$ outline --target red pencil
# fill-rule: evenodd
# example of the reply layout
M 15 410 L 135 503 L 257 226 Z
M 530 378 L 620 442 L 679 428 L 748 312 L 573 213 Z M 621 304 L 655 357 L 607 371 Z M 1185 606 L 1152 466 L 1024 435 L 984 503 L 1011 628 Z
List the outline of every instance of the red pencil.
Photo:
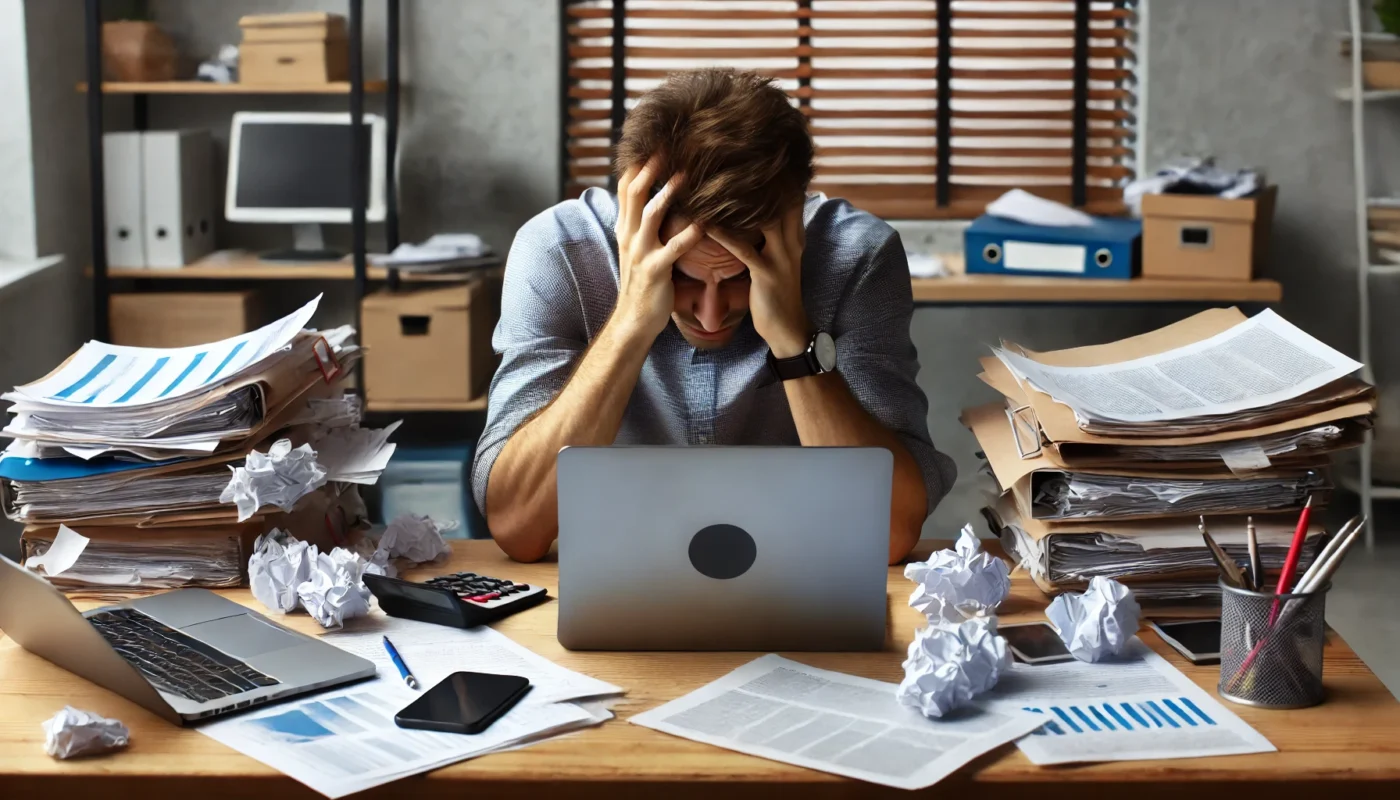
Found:
M 1303 545 L 1309 527 L 1310 511 L 1312 499 L 1310 495 L 1301 513 L 1276 589 L 1276 594 L 1282 595 L 1288 592 L 1295 576 Z

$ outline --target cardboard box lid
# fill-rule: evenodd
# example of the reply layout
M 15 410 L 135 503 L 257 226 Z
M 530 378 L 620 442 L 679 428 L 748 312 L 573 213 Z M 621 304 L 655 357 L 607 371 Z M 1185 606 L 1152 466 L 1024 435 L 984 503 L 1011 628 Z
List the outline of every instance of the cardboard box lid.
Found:
M 1206 195 L 1174 194 L 1149 194 L 1142 197 L 1142 215 L 1144 219 L 1157 217 L 1186 219 L 1252 222 L 1271 207 L 1277 192 L 1277 187 L 1270 185 L 1254 195 L 1242 198 L 1229 199 Z
M 484 287 L 484 281 L 473 281 L 463 284 L 455 284 L 440 288 L 420 289 L 405 291 L 392 291 L 386 288 L 366 296 L 362 302 L 362 312 L 401 315 L 430 315 L 435 312 L 466 310 Z
M 293 27 L 326 28 L 336 24 L 344 24 L 346 18 L 342 15 L 319 11 L 247 15 L 239 18 L 239 27 L 244 28 L 271 27 Z

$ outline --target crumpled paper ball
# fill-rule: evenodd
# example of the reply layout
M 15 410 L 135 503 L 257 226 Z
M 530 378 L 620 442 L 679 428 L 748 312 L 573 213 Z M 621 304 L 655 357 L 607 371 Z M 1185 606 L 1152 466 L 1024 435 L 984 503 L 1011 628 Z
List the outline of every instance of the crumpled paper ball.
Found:
M 451 553 L 451 547 L 443 538 L 442 531 L 451 529 L 440 525 L 426 515 L 402 514 L 390 522 L 379 541 L 376 553 L 384 552 L 388 558 L 402 558 L 418 563 L 434 561 Z
M 1072 654 L 1081 661 L 1097 662 L 1121 655 L 1137 632 L 1140 624 L 1141 609 L 1128 587 L 1117 581 L 1101 576 L 1091 580 L 1087 591 L 1082 594 L 1067 593 L 1056 597 L 1046 611 L 1047 616 Z
M 1012 658 L 1005 639 L 997 634 L 996 617 L 978 617 L 955 624 L 931 624 L 917 632 L 903 664 L 906 676 L 897 689 L 897 698 L 903 704 L 917 709 L 926 716 L 936 718 L 968 703 L 975 697 L 995 686 L 1002 673 L 1011 668 Z
M 293 448 L 289 439 L 279 439 L 264 453 L 254 451 L 248 454 L 244 467 L 232 467 L 233 477 L 220 495 L 220 503 L 235 503 L 238 511 L 238 521 L 242 522 L 251 517 L 263 506 L 276 506 L 289 513 L 300 498 L 326 484 L 327 472 L 316 460 L 316 451 L 306 444 Z
M 290 537 L 277 528 L 260 536 L 255 541 L 253 555 L 249 558 L 248 571 L 252 594 L 269 609 L 282 613 L 288 613 L 297 609 L 300 603 L 296 587 L 309 579 L 312 554 L 316 550 L 307 543 Z
M 297 597 L 310 616 L 324 628 L 341 629 L 345 620 L 368 615 L 371 592 L 363 583 L 362 574 L 384 574 L 383 569 L 350 550 L 338 547 L 327 553 L 319 553 L 311 546 L 312 557 L 309 579 L 297 586 Z
M 129 741 L 129 729 L 118 720 L 108 718 L 70 706 L 66 706 L 53 717 L 41 723 L 45 733 L 45 750 L 48 755 L 61 759 L 100 754 L 125 747 Z
M 905 568 L 905 577 L 918 583 L 908 603 L 923 614 L 932 622 L 938 620 L 959 623 L 970 617 L 992 613 L 1009 594 L 1011 586 L 1009 566 L 1001 559 L 982 551 L 981 544 L 970 524 L 962 529 L 955 550 L 937 551 L 929 561 L 909 563 Z

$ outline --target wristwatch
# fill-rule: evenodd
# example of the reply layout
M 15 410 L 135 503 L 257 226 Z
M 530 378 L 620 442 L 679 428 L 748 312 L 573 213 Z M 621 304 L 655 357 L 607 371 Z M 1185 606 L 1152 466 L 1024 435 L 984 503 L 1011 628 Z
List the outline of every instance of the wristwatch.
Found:
M 834 339 L 827 332 L 818 330 L 811 338 L 805 351 L 799 355 L 783 359 L 776 358 L 770 349 L 768 356 L 768 365 L 778 380 L 785 381 L 834 371 L 836 367 L 837 353 Z

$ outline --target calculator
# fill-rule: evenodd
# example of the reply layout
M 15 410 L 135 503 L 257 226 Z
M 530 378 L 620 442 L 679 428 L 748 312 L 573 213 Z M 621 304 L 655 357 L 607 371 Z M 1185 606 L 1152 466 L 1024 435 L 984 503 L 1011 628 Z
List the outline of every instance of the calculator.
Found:
M 546 588 L 477 574 L 472 572 L 461 572 L 417 582 L 369 574 L 362 575 L 365 584 L 376 597 L 382 610 L 392 616 L 463 628 L 486 624 L 542 602 L 547 596 Z

